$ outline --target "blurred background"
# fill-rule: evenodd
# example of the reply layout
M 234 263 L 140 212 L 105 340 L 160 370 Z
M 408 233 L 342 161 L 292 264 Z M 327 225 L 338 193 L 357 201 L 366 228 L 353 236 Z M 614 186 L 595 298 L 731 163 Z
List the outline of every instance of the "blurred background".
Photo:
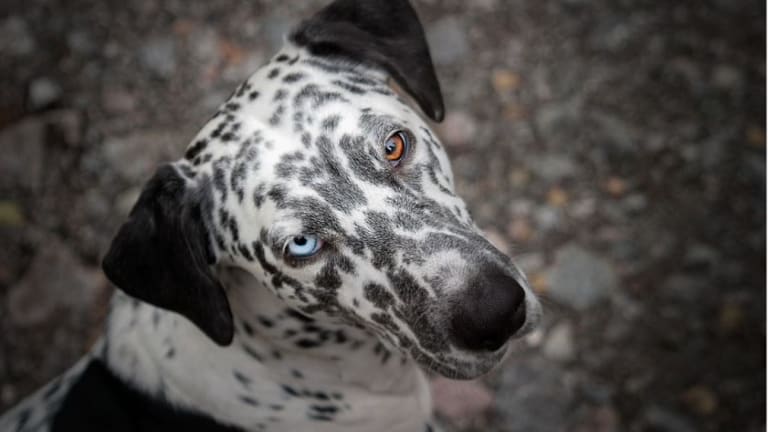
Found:
M 434 379 L 435 407 L 450 431 L 670 431 L 765 431 L 765 1 L 716 0 L 677 2 L 649 0 L 414 0 L 426 29 L 448 109 L 445 121 L 436 127 L 452 158 L 458 190 L 493 243 L 516 258 L 545 302 L 546 318 L 544 328 L 523 342 L 501 368 L 472 383 Z M 71 365 L 99 336 L 111 288 L 99 270 L 100 257 L 157 163 L 180 157 L 189 140 L 233 89 L 281 46 L 283 34 L 326 1 L 160 1 L 3 0 L 0 4 L 0 374 L 0 412 Z

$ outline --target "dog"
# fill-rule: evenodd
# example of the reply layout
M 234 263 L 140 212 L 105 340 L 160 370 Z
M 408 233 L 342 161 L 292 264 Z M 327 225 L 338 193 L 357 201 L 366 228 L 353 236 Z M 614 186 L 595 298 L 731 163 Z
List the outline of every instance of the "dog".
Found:
M 444 117 L 442 95 L 419 18 L 406 0 L 336 0 L 291 31 L 282 50 L 238 87 L 192 141 L 181 159 L 160 167 L 145 187 L 102 262 L 104 272 L 116 287 L 103 338 L 77 365 L 0 418 L 0 431 L 123 431 L 146 430 L 228 431 L 388 431 L 421 432 L 435 430 L 425 369 L 453 379 L 472 379 L 487 372 L 504 358 L 511 341 L 531 331 L 540 319 L 541 309 L 522 272 L 489 242 L 473 222 L 462 199 L 457 196 L 446 151 L 412 103 L 434 122 Z M 400 96 L 389 83 L 394 82 L 405 95 Z

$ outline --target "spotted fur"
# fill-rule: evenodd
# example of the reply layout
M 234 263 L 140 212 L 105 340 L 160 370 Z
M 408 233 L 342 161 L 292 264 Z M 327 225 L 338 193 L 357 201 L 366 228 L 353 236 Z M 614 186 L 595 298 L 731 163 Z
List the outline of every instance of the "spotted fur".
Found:
M 181 159 L 161 167 L 147 186 L 105 260 L 105 273 L 126 293 L 115 294 L 105 336 L 91 356 L 139 393 L 178 409 L 203 414 L 228 427 L 259 431 L 432 430 L 429 392 L 422 368 L 453 378 L 473 378 L 487 372 L 505 356 L 508 344 L 489 350 L 469 349 L 456 341 L 454 318 L 473 286 L 485 283 L 483 272 L 492 269 L 500 280 L 519 285 L 524 293 L 525 321 L 515 333 L 522 336 L 537 323 L 540 309 L 523 276 L 510 259 L 491 245 L 473 222 L 463 200 L 455 194 L 453 176 L 446 152 L 427 122 L 389 84 L 394 77 L 432 119 L 443 117 L 438 85 L 379 60 L 358 62 L 343 50 L 330 56 L 326 33 L 316 31 L 312 19 L 297 30 L 278 54 L 237 88 L 192 141 Z M 64 386 L 81 372 L 82 364 L 1 419 L 0 430 L 46 430 L 66 393 Z M 319 254 L 305 260 L 287 257 L 284 246 L 292 237 L 308 233 L 321 237 L 325 245 Z M 384 158 L 383 143 L 398 130 L 407 136 L 411 146 L 403 163 L 395 168 Z M 349 1 L 339 0 L 319 15 L 326 24 L 341 19 L 327 10 L 353 7 Z M 388 8 L 372 2 L 360 2 L 365 8 Z M 406 2 L 394 2 L 407 13 L 413 13 Z M 424 37 L 419 25 L 415 36 Z

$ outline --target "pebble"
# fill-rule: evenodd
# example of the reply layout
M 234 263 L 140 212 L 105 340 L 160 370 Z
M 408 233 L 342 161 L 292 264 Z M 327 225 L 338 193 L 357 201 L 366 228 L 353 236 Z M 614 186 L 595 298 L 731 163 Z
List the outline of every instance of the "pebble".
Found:
M 167 36 L 150 38 L 140 49 L 139 54 L 139 59 L 142 65 L 150 72 L 161 78 L 169 78 L 175 73 L 177 64 L 176 54 L 176 44 L 174 39 Z
M 150 177 L 158 165 L 162 162 L 172 160 L 179 157 L 183 150 L 185 143 L 176 131 L 156 130 L 149 130 L 135 133 L 127 136 L 111 138 L 104 142 L 102 150 L 103 158 L 110 170 L 133 182 L 141 182 Z
M 545 154 L 531 157 L 526 160 L 526 165 L 531 167 L 538 177 L 550 183 L 556 183 L 573 176 L 578 173 L 578 168 L 571 158 L 564 155 L 556 154 Z
M 682 395 L 682 399 L 693 413 L 703 416 L 707 416 L 712 414 L 717 410 L 718 404 L 718 399 L 713 390 L 708 387 L 702 385 L 698 385 L 690 388 Z
M 0 131 L 0 154 L 15 155 L 11 157 L 0 157 L 0 170 L 3 174 L 0 178 L 0 188 L 6 189 L 21 188 L 33 191 L 38 190 L 42 184 L 44 164 L 44 149 L 46 133 L 46 124 L 42 119 L 33 117 L 21 121 Z
M 561 221 L 561 215 L 559 210 L 555 208 L 547 206 L 540 206 L 534 213 L 534 218 L 538 227 L 543 231 L 549 231 L 558 227 Z
M 110 87 L 102 90 L 101 99 L 102 106 L 109 114 L 124 114 L 133 111 L 137 105 L 136 97 L 129 91 L 125 89 L 116 87 Z
M 430 382 L 435 411 L 455 423 L 462 423 L 480 415 L 492 407 L 494 398 L 490 390 L 480 381 L 461 381 L 451 380 L 441 377 L 437 377 Z
M 476 122 L 468 112 L 464 111 L 452 111 L 447 113 L 442 123 L 437 126 L 437 131 L 443 142 L 450 147 L 457 147 L 471 146 L 474 137 L 477 131 L 477 127 Z
M 495 398 L 495 405 L 500 417 L 500 424 L 504 425 L 504 431 L 546 432 L 560 431 L 567 422 L 568 412 L 574 396 L 571 388 L 566 382 L 566 374 L 554 363 L 546 359 L 536 358 L 519 358 L 508 363 L 500 377 L 500 385 Z
M 465 57 L 468 53 L 470 48 L 465 31 L 466 26 L 455 16 L 447 16 L 427 26 L 427 31 L 426 33 L 433 61 L 438 65 L 445 65 L 453 63 Z
M 555 262 L 551 270 L 548 294 L 553 299 L 580 311 L 584 311 L 610 295 L 618 287 L 618 279 L 615 270 L 610 262 L 575 244 L 569 244 L 556 251 Z
M 49 78 L 43 77 L 35 79 L 31 82 L 28 91 L 28 104 L 31 111 L 43 109 L 59 101 L 62 94 L 62 89 L 58 83 Z
M 571 324 L 567 322 L 563 322 L 558 324 L 550 330 L 542 347 L 543 354 L 548 358 L 556 361 L 567 362 L 574 359 L 576 352 L 573 339 L 573 329 Z
M 24 224 L 25 219 L 18 203 L 10 201 L 0 201 L 0 227 L 18 227 Z
M 49 321 L 57 310 L 64 309 L 76 314 L 89 314 L 102 290 L 106 288 L 106 281 L 98 269 L 84 267 L 70 249 L 57 239 L 48 237 L 33 259 L 31 265 L 20 281 L 10 288 L 8 294 L 8 316 L 15 325 L 25 327 L 39 325 Z
M 0 23 L 0 53 L 8 55 L 23 56 L 33 53 L 36 45 L 35 39 L 32 35 L 26 22 L 22 18 L 15 16 L 10 16 Z
M 663 432 L 696 432 L 696 430 L 687 418 L 681 414 L 656 406 L 650 406 L 645 412 L 643 416 L 646 424 L 652 427 L 654 431 Z

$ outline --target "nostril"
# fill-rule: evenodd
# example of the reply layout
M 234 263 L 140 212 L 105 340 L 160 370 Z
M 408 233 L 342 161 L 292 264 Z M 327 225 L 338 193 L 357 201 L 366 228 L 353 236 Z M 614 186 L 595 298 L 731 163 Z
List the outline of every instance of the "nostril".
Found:
M 526 318 L 525 292 L 515 279 L 499 271 L 492 271 L 475 278 L 469 287 L 460 296 L 452 314 L 451 323 L 453 338 L 458 346 L 465 349 L 475 351 L 495 351 L 502 347 L 517 330 L 524 326 Z

